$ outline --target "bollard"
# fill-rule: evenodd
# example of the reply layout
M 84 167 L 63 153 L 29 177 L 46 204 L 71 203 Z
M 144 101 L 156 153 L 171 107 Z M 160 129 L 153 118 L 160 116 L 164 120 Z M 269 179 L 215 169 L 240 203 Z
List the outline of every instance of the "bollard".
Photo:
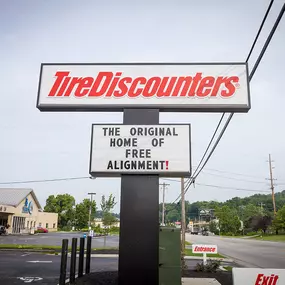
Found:
M 92 240 L 92 236 L 89 236 L 87 239 L 87 245 L 86 260 L 86 265 L 85 272 L 86 274 L 90 273 L 90 269 L 91 253 L 91 248 Z
M 68 239 L 64 239 L 63 238 L 62 243 L 61 259 L 60 274 L 59 285 L 65 285 L 66 277 L 67 258 L 68 250 Z
M 85 238 L 82 238 L 81 236 L 80 241 L 79 258 L 78 276 L 78 278 L 82 277 L 83 275 L 84 259 L 84 248 Z
M 77 246 L 77 238 L 72 238 L 72 247 L 71 252 L 70 269 L 70 284 L 74 284 L 75 280 L 76 263 Z

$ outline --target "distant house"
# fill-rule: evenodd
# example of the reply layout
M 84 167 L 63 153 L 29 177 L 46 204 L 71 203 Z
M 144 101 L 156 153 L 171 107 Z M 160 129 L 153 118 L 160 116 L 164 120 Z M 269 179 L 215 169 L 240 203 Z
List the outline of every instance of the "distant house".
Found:
M 33 190 L 25 188 L 0 188 L 0 225 L 7 226 L 9 224 L 8 233 L 20 234 L 21 233 L 29 233 L 31 229 L 36 229 L 37 227 L 41 227 L 46 228 L 50 231 L 57 231 L 58 221 L 58 213 L 51 213 L 43 212 L 42 208 Z

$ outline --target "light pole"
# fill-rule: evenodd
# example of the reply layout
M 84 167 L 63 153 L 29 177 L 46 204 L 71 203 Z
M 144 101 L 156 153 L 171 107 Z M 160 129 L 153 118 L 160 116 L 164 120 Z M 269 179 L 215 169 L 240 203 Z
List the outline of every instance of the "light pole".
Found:
M 91 200 L 90 198 L 91 201 L 89 209 L 89 230 L 91 230 L 91 219 L 92 207 L 93 199 L 93 195 L 96 195 L 96 193 L 92 192 L 94 193 L 88 193 L 88 195 L 91 195 Z

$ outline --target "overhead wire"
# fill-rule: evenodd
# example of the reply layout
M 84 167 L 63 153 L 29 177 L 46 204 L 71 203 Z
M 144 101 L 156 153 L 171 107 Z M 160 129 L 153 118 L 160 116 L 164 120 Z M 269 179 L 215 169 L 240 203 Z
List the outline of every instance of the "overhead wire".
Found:
M 249 81 L 251 81 L 257 69 L 272 38 L 279 24 L 280 20 L 281 20 L 285 10 L 285 4 L 284 4 L 281 9 L 281 10 L 269 35 L 259 55 L 249 76 Z M 230 113 L 230 114 L 218 138 L 213 147 L 206 160 L 203 164 L 198 173 L 194 175 L 188 180 L 186 188 L 183 193 L 186 194 L 191 185 L 191 184 L 195 183 L 195 180 L 201 172 L 211 157 L 222 137 L 229 124 L 233 117 L 234 113 Z M 248 62 L 256 43 L 265 22 L 274 1 L 271 1 L 266 12 L 262 22 L 259 29 L 252 46 L 247 58 L 246 62 Z M 181 196 L 181 194 L 180 194 L 174 202 L 176 202 Z M 225 112 L 221 115 L 224 116 Z M 201 164 L 201 160 L 199 164 L 200 166 Z M 199 167 L 194 171 L 196 172 L 198 168 Z M 202 156 L 205 157 L 205 155 Z

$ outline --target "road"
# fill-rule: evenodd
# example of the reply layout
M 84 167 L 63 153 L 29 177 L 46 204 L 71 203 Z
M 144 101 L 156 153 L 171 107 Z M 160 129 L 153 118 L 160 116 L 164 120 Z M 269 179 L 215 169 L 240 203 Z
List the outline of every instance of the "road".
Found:
M 265 268 L 278 268 L 285 269 L 285 243 L 261 241 L 250 239 L 233 238 L 214 236 L 208 236 L 194 235 L 186 234 L 186 240 L 192 243 L 209 244 L 214 244 L 218 246 L 218 252 L 224 255 L 233 259 L 237 263 L 244 267 Z
M 0 284 L 25 284 L 29 283 L 36 284 L 51 284 L 55 285 L 58 284 L 61 258 L 60 256 L 46 254 L 23 252 L 19 252 L 15 251 L 11 252 L 0 251 Z M 118 257 L 92 257 L 91 262 L 91 272 L 100 271 L 114 271 L 118 270 Z M 202 261 L 200 260 L 187 260 L 186 265 L 187 263 L 188 268 L 193 268 L 197 263 Z M 67 266 L 67 273 L 66 278 L 69 278 L 69 270 L 70 258 L 69 256 Z M 76 267 L 78 268 L 78 257 Z M 27 280 L 33 280 L 30 282 Z
M 55 233 L 49 233 L 34 235 L 26 235 L 18 236 L 16 235 L 0 236 L 0 244 L 26 244 L 41 245 L 45 245 L 62 246 L 62 239 L 68 239 L 71 246 L 71 241 L 73 237 L 79 238 L 83 237 L 83 233 L 63 233 L 57 232 Z M 104 237 L 94 237 L 92 240 L 92 247 L 94 248 L 113 247 L 119 247 L 119 236 L 108 236 L 106 238 L 106 242 L 104 245 Z M 79 245 L 79 240 L 78 243 Z

